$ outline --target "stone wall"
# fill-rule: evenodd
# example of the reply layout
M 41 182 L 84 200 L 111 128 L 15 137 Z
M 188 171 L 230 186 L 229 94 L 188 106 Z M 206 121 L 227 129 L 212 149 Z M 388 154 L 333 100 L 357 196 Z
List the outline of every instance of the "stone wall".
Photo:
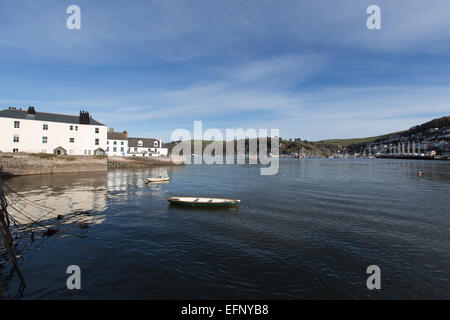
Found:
M 73 156 L 65 155 L 43 154 L 9 153 L 0 153 L 0 175 L 22 175 L 45 174 L 51 173 L 74 172 L 103 171 L 107 171 L 107 160 L 106 156 Z

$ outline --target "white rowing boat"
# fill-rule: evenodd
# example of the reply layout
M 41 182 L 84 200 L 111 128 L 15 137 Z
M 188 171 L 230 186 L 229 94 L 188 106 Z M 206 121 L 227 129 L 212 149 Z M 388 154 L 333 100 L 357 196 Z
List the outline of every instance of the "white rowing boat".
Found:
M 168 176 L 161 176 L 159 177 L 153 178 L 149 178 L 145 179 L 148 180 L 146 181 L 151 183 L 154 182 L 160 182 L 169 181 L 170 177 Z

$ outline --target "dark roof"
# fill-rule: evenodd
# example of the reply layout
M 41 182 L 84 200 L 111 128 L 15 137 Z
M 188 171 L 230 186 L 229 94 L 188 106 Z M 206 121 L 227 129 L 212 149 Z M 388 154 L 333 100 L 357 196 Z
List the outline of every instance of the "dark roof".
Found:
M 128 146 L 131 147 L 153 148 L 155 147 L 154 145 L 154 141 L 156 141 L 158 142 L 158 146 L 156 147 L 159 147 L 159 140 L 150 138 L 128 138 Z M 143 143 L 141 147 L 140 145 L 139 147 L 138 142 L 140 139 Z
M 123 132 L 112 132 L 108 131 L 107 134 L 107 139 L 112 140 L 127 140 L 128 138 L 128 134 Z
M 30 114 L 25 110 L 10 109 L 0 110 L 0 117 L 8 118 L 12 118 L 33 120 L 53 122 L 59 122 L 73 124 L 80 124 L 79 116 L 59 114 L 48 113 L 42 112 L 35 112 L 35 114 Z M 91 118 L 89 125 L 105 126 L 103 124 Z

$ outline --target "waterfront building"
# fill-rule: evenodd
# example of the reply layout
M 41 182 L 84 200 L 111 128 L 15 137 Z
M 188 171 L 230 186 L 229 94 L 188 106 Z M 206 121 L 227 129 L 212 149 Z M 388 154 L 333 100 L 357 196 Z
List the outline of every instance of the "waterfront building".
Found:
M 128 151 L 128 133 L 127 131 L 119 132 L 115 132 L 113 128 L 108 129 L 107 138 L 107 145 L 106 152 L 108 156 L 126 156 Z
M 105 154 L 107 139 L 107 129 L 105 125 L 93 119 L 88 112 L 80 111 L 80 115 L 70 115 L 41 112 L 36 111 L 32 106 L 26 110 L 11 108 L 0 111 L 0 151 L 7 152 L 46 153 L 77 155 L 101 155 Z
M 168 156 L 168 148 L 164 147 L 161 140 L 154 139 L 150 138 L 128 138 L 128 156 Z

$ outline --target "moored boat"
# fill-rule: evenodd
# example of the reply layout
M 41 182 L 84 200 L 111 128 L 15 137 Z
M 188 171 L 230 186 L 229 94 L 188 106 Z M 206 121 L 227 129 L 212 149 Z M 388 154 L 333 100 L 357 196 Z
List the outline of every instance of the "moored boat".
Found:
M 190 206 L 238 206 L 241 200 L 235 199 L 213 198 L 201 197 L 169 197 L 168 200 L 171 204 L 174 204 Z
M 147 182 L 160 182 L 169 181 L 169 176 L 159 176 L 161 177 L 151 178 L 146 178 Z

